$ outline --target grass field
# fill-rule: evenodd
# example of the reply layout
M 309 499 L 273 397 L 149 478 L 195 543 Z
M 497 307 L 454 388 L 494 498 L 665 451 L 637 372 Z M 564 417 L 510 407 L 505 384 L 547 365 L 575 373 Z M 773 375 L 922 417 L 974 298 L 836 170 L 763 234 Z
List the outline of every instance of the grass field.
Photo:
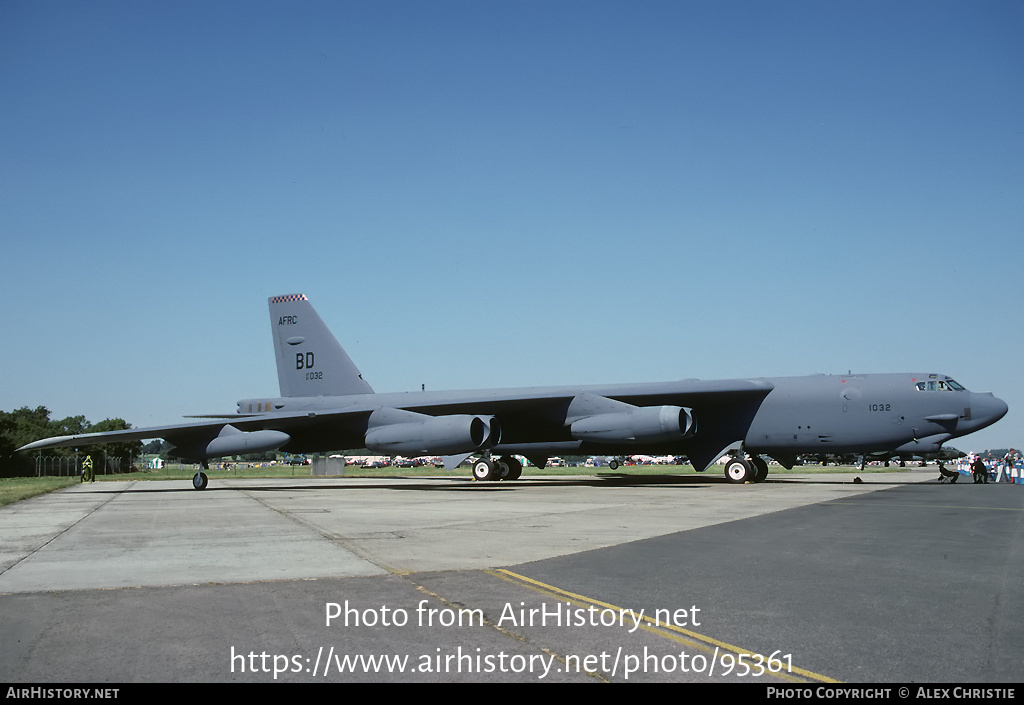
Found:
M 0 479 L 0 507 L 9 504 L 41 494 L 66 487 L 79 482 L 79 477 L 43 477 L 41 478 L 6 478 Z
M 650 476 L 699 475 L 690 465 L 645 465 L 641 466 L 624 466 L 612 471 L 607 468 L 568 467 L 524 468 L 523 477 L 571 475 L 637 475 Z M 79 483 L 79 477 L 0 478 L 0 506 Z M 212 469 L 206 472 L 210 480 L 238 478 L 312 478 L 310 465 L 222 469 Z M 470 467 L 465 465 L 450 473 L 440 468 L 427 467 L 419 468 L 371 468 L 347 467 L 344 477 L 386 477 L 470 476 Z M 147 470 L 124 474 L 97 475 L 97 482 L 116 481 L 178 480 L 188 483 L 195 472 L 190 465 L 173 466 L 158 470 Z M 809 465 L 795 467 L 791 472 L 779 467 L 772 467 L 770 476 L 792 473 L 834 473 L 855 472 L 862 473 L 895 472 L 917 468 L 916 464 L 907 468 L 870 466 L 862 470 L 858 467 Z M 722 477 L 723 465 L 713 465 L 703 475 L 716 478 Z M 326 480 L 338 476 L 323 476 Z

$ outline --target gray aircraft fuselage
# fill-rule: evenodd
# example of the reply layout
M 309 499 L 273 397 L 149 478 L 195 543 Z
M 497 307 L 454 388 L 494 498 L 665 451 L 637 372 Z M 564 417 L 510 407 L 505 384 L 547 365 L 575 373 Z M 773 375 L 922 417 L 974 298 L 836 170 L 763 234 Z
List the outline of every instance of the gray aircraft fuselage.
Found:
M 206 463 L 212 458 L 275 450 L 302 454 L 364 447 L 386 455 L 442 456 L 449 470 L 473 453 L 481 456 L 472 469 L 477 480 L 516 479 L 522 471 L 519 455 L 542 467 L 550 456 L 566 454 L 617 455 L 635 454 L 686 455 L 701 472 L 727 452 L 726 477 L 733 482 L 762 481 L 769 473 L 764 454 L 791 468 L 799 455 L 857 453 L 925 454 L 937 452 L 944 442 L 992 424 L 1007 412 L 1006 404 L 989 393 L 972 393 L 945 375 L 912 373 L 791 377 L 565 387 L 546 387 L 439 392 L 375 393 L 303 294 L 270 297 L 268 304 L 281 396 L 241 400 L 236 413 L 168 426 L 58 437 L 32 442 L 20 451 L 154 438 L 170 441 L 178 456 Z M 197 490 L 206 487 L 207 478 L 201 471 L 192 479 Z
M 532 456 L 548 456 L 568 453 L 613 455 L 638 453 L 691 455 L 696 464 L 740 442 L 746 453 L 770 455 L 789 467 L 796 455 L 812 453 L 864 453 L 882 451 L 913 453 L 935 452 L 946 439 L 962 436 L 992 424 L 1006 413 L 1007 405 L 989 393 L 978 393 L 960 389 L 917 389 L 918 382 L 946 382 L 945 375 L 894 373 L 886 374 L 822 375 L 713 381 L 687 380 L 677 382 L 576 387 L 550 387 L 434 392 L 383 393 L 334 397 L 296 397 L 241 400 L 238 407 L 241 414 L 267 409 L 290 417 L 347 412 L 337 425 L 326 421 L 315 431 L 290 431 L 293 440 L 282 448 L 293 452 L 319 452 L 362 445 L 369 413 L 378 408 L 397 408 L 431 415 L 492 413 L 501 419 L 501 440 L 491 451 Z M 572 438 L 566 427 L 567 410 L 574 399 L 585 393 L 642 407 L 676 403 L 691 410 L 697 428 L 692 437 L 658 443 L 613 442 L 597 443 Z
M 801 377 L 775 381 L 775 388 L 760 407 L 744 438 L 745 447 L 751 451 L 772 455 L 776 452 L 817 453 L 839 453 L 885 451 L 927 453 L 936 451 L 945 440 L 974 432 L 995 422 L 1007 412 L 1007 405 L 989 393 L 976 393 L 961 389 L 939 389 L 937 382 L 948 382 L 944 375 L 914 374 L 868 374 Z M 929 382 L 937 387 L 929 390 Z

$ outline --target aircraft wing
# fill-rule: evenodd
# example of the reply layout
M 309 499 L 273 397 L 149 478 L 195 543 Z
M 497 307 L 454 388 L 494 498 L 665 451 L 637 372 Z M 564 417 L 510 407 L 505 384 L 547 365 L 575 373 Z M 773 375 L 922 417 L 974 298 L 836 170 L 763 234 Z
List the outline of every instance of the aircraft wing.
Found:
M 51 437 L 24 445 L 17 451 L 27 451 L 66 447 L 74 447 L 159 438 L 171 443 L 182 457 L 203 460 L 214 457 L 260 452 L 281 447 L 291 439 L 288 433 L 279 429 L 301 425 L 311 417 L 306 413 L 241 415 L 206 421 L 132 429 Z
M 406 404 L 403 408 L 433 415 L 463 413 L 493 414 L 501 421 L 501 440 L 493 452 L 522 454 L 530 458 L 566 454 L 630 454 L 636 452 L 637 435 L 623 432 L 619 442 L 614 441 L 617 432 L 598 438 L 592 433 L 590 441 L 573 436 L 574 420 L 597 419 L 617 422 L 620 413 L 660 409 L 670 406 L 682 407 L 692 413 L 694 427 L 678 437 L 644 440 L 644 447 L 653 447 L 652 454 L 662 446 L 668 453 L 688 455 L 695 466 L 702 469 L 713 462 L 730 445 L 741 440 L 760 404 L 775 386 L 765 378 L 733 380 L 686 380 L 675 382 L 575 388 L 496 391 L 471 399 L 434 400 L 429 404 Z
M 496 454 L 519 454 L 542 466 L 547 457 L 565 454 L 632 454 L 642 447 L 649 453 L 687 455 L 696 468 L 704 470 L 727 449 L 740 442 L 762 402 L 775 386 L 767 379 L 709 380 L 687 380 L 667 383 L 438 393 L 434 394 L 374 395 L 377 404 L 386 399 L 395 409 L 439 419 L 476 415 L 486 420 L 493 431 L 496 420 L 501 439 L 490 449 Z M 465 449 L 436 448 L 426 454 L 465 456 Z M 379 410 L 367 418 L 371 430 L 376 423 Z M 396 424 L 404 420 L 380 418 L 379 423 L 392 422 Z M 415 448 L 404 446 L 398 450 L 415 454 Z M 671 416 L 672 429 L 665 426 L 666 416 Z M 374 449 L 368 432 L 366 447 Z M 385 444 L 376 449 L 387 452 Z
M 20 451 L 42 450 L 55 448 L 84 446 L 105 443 L 114 443 L 159 438 L 167 438 L 175 429 L 180 428 L 184 434 L 192 427 L 201 427 L 207 424 L 181 424 L 183 425 L 154 428 L 133 429 L 103 432 L 69 435 L 46 438 L 29 443 L 16 450 Z
M 567 452 L 631 452 L 631 438 L 623 437 L 621 444 L 602 439 L 594 443 L 572 437 L 571 423 L 597 417 L 614 420 L 622 413 L 646 407 L 659 410 L 670 404 L 693 410 L 701 426 L 664 441 L 700 463 L 707 456 L 709 465 L 729 444 L 741 438 L 745 423 L 773 386 L 767 380 L 685 380 L 681 382 L 576 388 L 537 388 L 451 392 L 354 395 L 333 398 L 333 407 L 230 416 L 172 425 L 55 437 L 33 442 L 18 449 L 25 451 L 160 438 L 172 444 L 181 457 L 201 459 L 279 449 L 291 452 L 316 452 L 363 447 L 385 451 L 450 455 L 464 452 L 462 440 L 448 440 L 454 427 L 481 419 L 496 441 L 500 424 L 500 443 L 488 443 L 481 437 L 480 447 L 535 457 Z M 685 451 L 672 442 L 686 437 Z
M 61 436 L 42 439 L 22 446 L 18 451 L 41 450 L 64 447 L 72 447 L 160 438 L 169 442 L 178 447 L 192 448 L 204 441 L 208 444 L 220 435 L 228 424 L 224 420 L 219 421 L 197 422 L 163 426 Z

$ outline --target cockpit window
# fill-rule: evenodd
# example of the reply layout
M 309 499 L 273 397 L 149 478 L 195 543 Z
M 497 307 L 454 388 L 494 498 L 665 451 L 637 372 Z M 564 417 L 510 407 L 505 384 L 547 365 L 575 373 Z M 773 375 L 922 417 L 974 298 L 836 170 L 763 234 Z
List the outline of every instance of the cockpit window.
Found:
M 963 391 L 966 389 L 954 380 L 948 378 L 944 380 L 933 381 L 926 381 L 917 382 L 916 387 L 919 391 Z

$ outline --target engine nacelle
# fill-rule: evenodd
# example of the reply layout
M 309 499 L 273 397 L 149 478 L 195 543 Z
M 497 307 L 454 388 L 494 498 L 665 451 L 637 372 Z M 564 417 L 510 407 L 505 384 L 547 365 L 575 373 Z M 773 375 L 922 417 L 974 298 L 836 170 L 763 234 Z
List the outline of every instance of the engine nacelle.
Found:
M 475 452 L 492 447 L 500 441 L 500 425 L 494 416 L 454 415 L 434 417 L 407 411 L 391 409 L 380 409 L 371 414 L 365 438 L 365 448 L 386 454 L 435 455 L 450 455 Z
M 574 439 L 598 443 L 621 443 L 634 444 L 668 442 L 681 440 L 694 434 L 694 422 L 689 409 L 676 406 L 667 405 L 658 407 L 637 407 L 633 410 L 599 414 L 574 421 L 570 426 L 571 434 Z

